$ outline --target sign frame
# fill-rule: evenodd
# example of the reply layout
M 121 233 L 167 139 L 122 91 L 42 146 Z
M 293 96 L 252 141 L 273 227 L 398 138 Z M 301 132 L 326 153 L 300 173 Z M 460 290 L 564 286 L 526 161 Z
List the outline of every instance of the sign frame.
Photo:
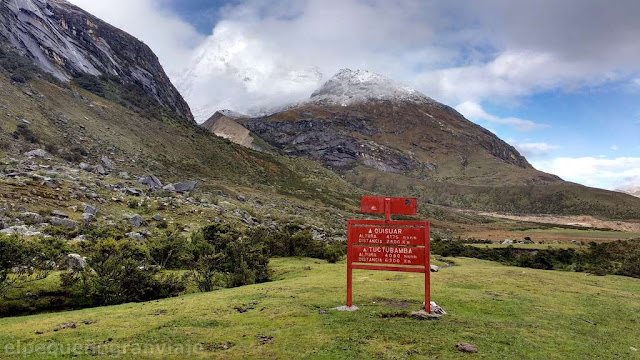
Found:
M 353 270 L 373 270 L 424 273 L 424 280 L 425 300 L 424 311 L 430 314 L 430 223 L 426 221 L 391 220 L 392 209 L 404 214 L 415 214 L 417 202 L 416 198 L 392 198 L 386 197 L 378 198 L 362 196 L 362 209 L 368 208 L 368 213 L 385 213 L 385 220 L 347 220 L 347 296 L 346 303 L 347 307 L 353 307 L 353 287 L 352 274 Z M 411 265 L 379 263 L 373 264 L 365 262 L 354 261 L 354 246 L 360 248 L 364 246 L 384 248 L 421 248 L 424 257 L 421 264 Z M 411 229 L 411 234 L 421 234 L 422 239 L 415 239 L 407 240 L 408 244 L 389 244 L 389 237 L 382 239 L 382 243 L 361 242 L 359 236 L 363 233 L 358 228 L 387 228 L 397 230 L 402 228 Z M 371 204 L 380 204 L 384 204 L 382 209 L 376 206 L 376 210 L 370 211 Z M 397 205 L 391 206 L 395 203 L 403 207 L 399 209 Z

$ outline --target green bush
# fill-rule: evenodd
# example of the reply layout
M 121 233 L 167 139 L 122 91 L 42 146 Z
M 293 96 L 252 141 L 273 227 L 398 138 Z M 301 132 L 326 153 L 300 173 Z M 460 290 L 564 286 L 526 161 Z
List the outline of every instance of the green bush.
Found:
M 75 306 L 96 306 L 145 301 L 179 295 L 186 289 L 186 280 L 174 274 L 167 275 L 160 272 L 158 268 L 149 265 L 149 252 L 145 247 L 129 240 L 121 240 L 107 239 L 98 241 L 91 245 L 86 267 L 82 271 L 65 273 L 61 276 L 63 287 L 70 292 Z
M 268 281 L 269 277 L 268 265 L 269 259 L 268 252 L 263 244 L 254 238 L 244 236 L 239 232 L 227 225 L 221 224 L 216 224 L 204 228 L 198 233 L 192 236 L 190 252 L 190 269 L 197 286 L 202 291 L 210 291 L 221 285 L 231 287 Z

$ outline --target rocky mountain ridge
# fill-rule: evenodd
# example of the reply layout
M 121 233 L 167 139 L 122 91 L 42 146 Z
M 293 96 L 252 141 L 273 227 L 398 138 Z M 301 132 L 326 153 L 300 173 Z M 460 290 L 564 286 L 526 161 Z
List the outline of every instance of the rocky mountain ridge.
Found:
M 177 116 L 193 122 L 193 117 L 187 104 L 166 75 L 156 56 L 149 47 L 134 37 L 108 24 L 64 0 L 1 0 L 0 5 L 0 43 L 15 49 L 32 60 L 38 67 L 62 81 L 67 82 L 83 76 L 91 76 L 111 79 L 125 87 L 130 87 L 126 91 L 141 91 L 158 104 L 174 112 Z

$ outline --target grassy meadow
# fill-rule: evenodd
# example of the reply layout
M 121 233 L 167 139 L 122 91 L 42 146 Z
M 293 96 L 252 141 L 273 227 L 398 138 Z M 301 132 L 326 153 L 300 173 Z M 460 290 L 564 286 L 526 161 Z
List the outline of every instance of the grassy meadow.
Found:
M 640 280 L 616 276 L 599 277 L 582 273 L 537 270 L 504 266 L 493 262 L 459 258 L 454 260 L 456 265 L 432 274 L 432 299 L 450 313 L 438 320 L 417 320 L 409 317 L 410 312 L 419 309 L 422 303 L 422 278 L 420 274 L 364 271 L 354 271 L 354 301 L 361 310 L 349 313 L 329 310 L 345 303 L 345 263 L 332 264 L 312 259 L 280 258 L 271 261 L 275 281 L 206 293 L 197 293 L 163 300 L 73 311 L 0 319 L 0 358 L 25 358 L 36 359 L 60 357 L 89 358 L 159 359 L 192 357 L 199 358 L 280 358 L 347 359 L 360 358 L 405 359 L 432 358 L 538 359 L 640 358 L 640 353 L 631 348 L 640 348 Z M 479 351 L 473 355 L 458 352 L 455 348 L 457 342 L 472 342 Z M 75 323 L 75 328 L 62 325 L 69 322 Z

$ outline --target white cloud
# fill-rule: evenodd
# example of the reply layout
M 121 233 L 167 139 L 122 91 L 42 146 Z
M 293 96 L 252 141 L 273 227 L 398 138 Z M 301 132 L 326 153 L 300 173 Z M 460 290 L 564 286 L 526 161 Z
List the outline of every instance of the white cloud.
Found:
M 456 106 L 455 109 L 471 120 L 482 120 L 494 123 L 512 126 L 519 131 L 530 131 L 535 129 L 546 128 L 550 125 L 537 123 L 531 120 L 523 119 L 512 117 L 503 118 L 487 113 L 480 104 L 470 101 L 466 101 Z
M 613 6 L 592 0 L 539 1 L 527 3 L 495 0 L 476 1 L 366 0 L 241 0 L 225 6 L 219 22 L 206 42 L 193 28 L 162 6 L 167 0 L 71 0 L 76 4 L 145 41 L 158 55 L 171 78 L 180 86 L 192 108 L 229 107 L 243 111 L 270 103 L 275 105 L 298 100 L 314 89 L 318 81 L 308 78 L 298 82 L 295 77 L 317 66 L 325 79 L 344 67 L 369 69 L 410 85 L 436 99 L 451 104 L 509 101 L 549 90 L 574 89 L 624 78 L 640 70 L 640 43 L 636 38 L 640 25 L 636 18 L 640 3 L 631 1 Z M 198 81 L 185 82 L 179 71 L 204 52 L 199 46 L 206 43 L 215 50 L 207 54 L 219 63 L 211 69 L 190 69 Z M 523 130 L 538 128 L 538 124 L 524 119 L 495 117 L 487 113 L 483 120 L 516 126 Z M 222 56 L 225 51 L 232 56 Z
M 532 165 L 538 169 L 547 172 L 557 175 L 566 180 L 575 182 L 591 186 L 614 190 L 640 184 L 640 157 L 621 157 L 610 159 L 605 158 L 583 157 L 578 158 L 561 157 L 550 160 L 544 161 L 533 161 Z
M 519 152 L 530 160 L 534 158 L 541 158 L 549 156 L 551 152 L 552 152 L 561 148 L 555 145 L 551 145 L 544 142 L 534 142 L 526 143 L 510 142 Z
M 616 151 L 619 149 L 617 145 L 612 145 L 610 148 L 611 150 Z
M 172 78 L 181 73 L 186 62 L 190 57 L 193 50 L 204 38 L 190 25 L 171 12 L 163 9 L 160 0 L 111 0 L 107 1 L 91 0 L 70 0 L 70 2 L 80 7 L 110 24 L 123 30 L 143 41 L 155 52 L 168 75 Z

